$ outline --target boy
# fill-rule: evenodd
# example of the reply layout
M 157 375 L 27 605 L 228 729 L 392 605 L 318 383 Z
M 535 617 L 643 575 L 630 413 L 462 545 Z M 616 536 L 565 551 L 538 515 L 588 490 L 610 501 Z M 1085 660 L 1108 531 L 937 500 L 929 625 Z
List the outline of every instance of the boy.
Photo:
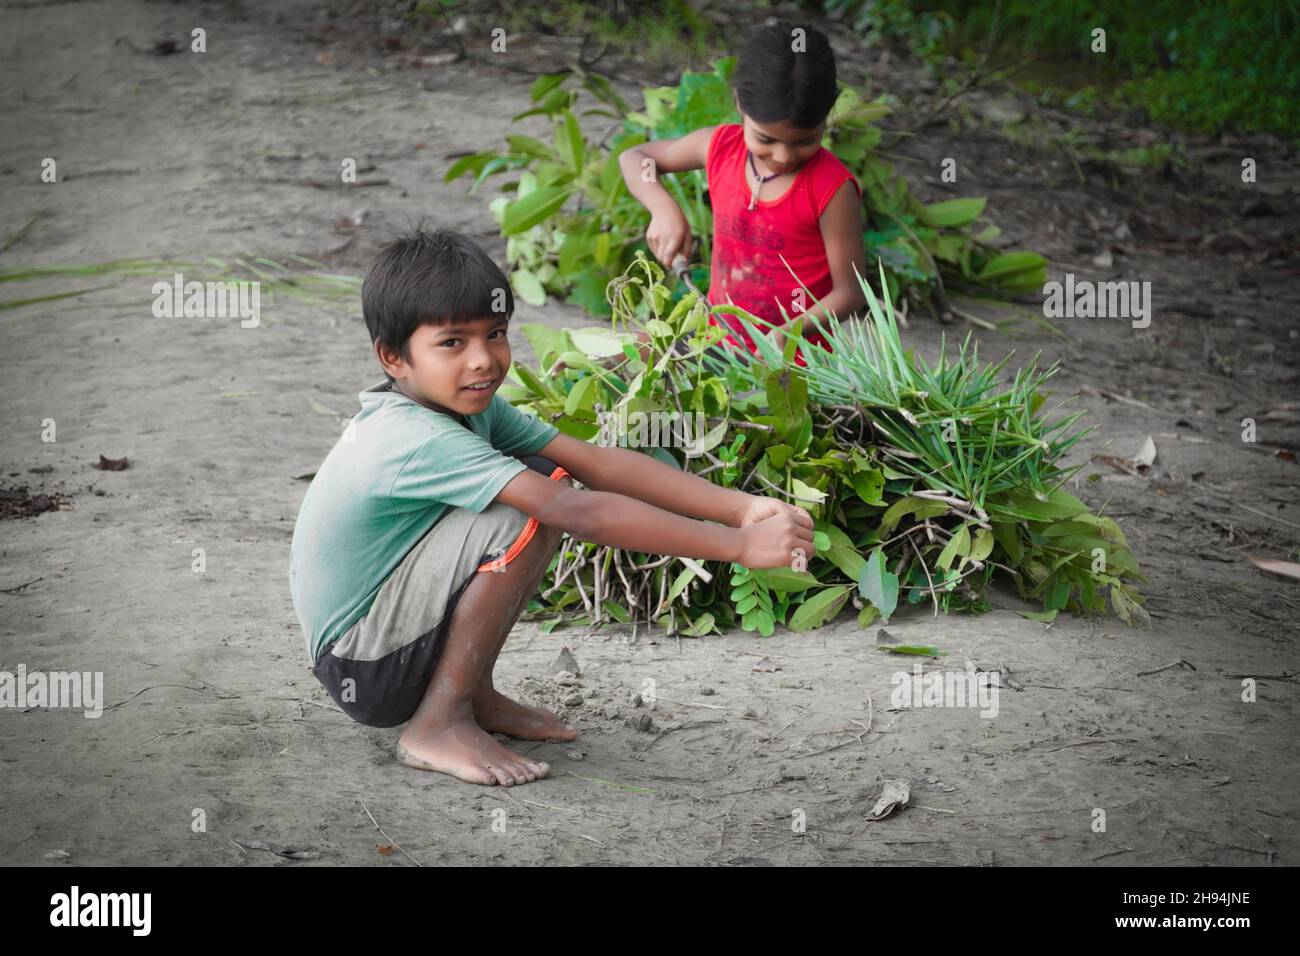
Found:
M 395 754 L 407 766 L 449 774 L 469 783 L 511 786 L 545 777 L 549 766 L 506 749 L 491 733 L 531 740 L 573 740 L 577 733 L 552 713 L 511 700 L 493 689 L 492 670 L 504 641 L 541 580 L 564 531 L 578 539 L 638 552 L 737 562 L 752 568 L 789 567 L 795 548 L 812 555 L 812 516 L 784 502 L 718 487 L 637 451 L 588 444 L 518 410 L 496 394 L 512 361 L 507 334 L 514 301 L 505 275 L 477 245 L 455 232 L 442 230 L 403 237 L 383 250 L 362 285 L 364 320 L 387 380 L 360 393 L 361 410 L 321 465 L 303 501 L 290 550 L 290 589 L 318 677 L 345 713 L 364 724 L 388 727 L 405 723 Z M 591 490 L 577 490 L 569 475 Z

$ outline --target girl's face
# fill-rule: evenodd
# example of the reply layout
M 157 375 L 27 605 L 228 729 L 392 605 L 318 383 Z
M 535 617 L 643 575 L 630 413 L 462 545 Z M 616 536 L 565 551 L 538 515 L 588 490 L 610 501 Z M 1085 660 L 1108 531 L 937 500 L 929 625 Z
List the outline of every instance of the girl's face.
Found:
M 742 114 L 745 143 L 756 159 L 772 173 L 783 174 L 795 172 L 819 150 L 825 129 L 825 122 L 812 129 L 805 129 L 791 125 L 788 120 L 766 123 L 759 123 L 746 114 Z

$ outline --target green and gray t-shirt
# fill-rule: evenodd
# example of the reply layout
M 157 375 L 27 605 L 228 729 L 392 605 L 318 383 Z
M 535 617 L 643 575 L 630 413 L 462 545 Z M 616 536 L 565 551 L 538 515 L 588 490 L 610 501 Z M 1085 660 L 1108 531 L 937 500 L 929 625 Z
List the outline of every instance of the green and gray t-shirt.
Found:
M 296 522 L 290 550 L 290 591 L 313 660 L 367 613 L 382 583 L 449 508 L 462 507 L 479 514 L 526 465 L 516 457 L 536 454 L 558 434 L 558 428 L 526 415 L 497 394 L 483 413 L 460 417 L 434 411 L 395 391 L 385 382 L 358 393 L 362 408 L 324 460 L 306 493 Z

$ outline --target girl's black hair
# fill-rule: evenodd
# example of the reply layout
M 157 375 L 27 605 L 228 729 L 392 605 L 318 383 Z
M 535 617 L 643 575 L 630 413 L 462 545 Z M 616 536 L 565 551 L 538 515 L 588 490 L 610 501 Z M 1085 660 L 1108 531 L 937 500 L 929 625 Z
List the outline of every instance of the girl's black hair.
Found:
M 733 84 L 742 112 L 761 123 L 787 121 L 800 129 L 812 129 L 820 125 L 830 113 L 838 94 L 834 54 L 825 35 L 814 27 L 779 21 L 752 29 L 746 36 L 733 76 Z
M 372 342 L 380 341 L 409 362 L 409 338 L 423 324 L 445 325 L 464 320 L 510 318 L 514 309 L 513 295 L 507 278 L 490 256 L 468 237 L 445 228 L 428 231 L 418 228 L 384 248 L 366 276 L 361 294 L 364 319 Z

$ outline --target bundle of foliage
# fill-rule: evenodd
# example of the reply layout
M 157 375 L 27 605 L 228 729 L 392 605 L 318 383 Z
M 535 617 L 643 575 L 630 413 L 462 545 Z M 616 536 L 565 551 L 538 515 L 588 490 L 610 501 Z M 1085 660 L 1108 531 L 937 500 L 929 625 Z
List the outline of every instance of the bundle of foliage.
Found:
M 679 85 L 644 89 L 644 109 L 633 112 L 603 77 L 588 73 L 575 88 L 573 73 L 545 75 L 532 84 L 533 107 L 514 116 L 515 122 L 538 114 L 551 119 L 555 131 L 550 143 L 518 133 L 507 136 L 508 149 L 463 155 L 444 175 L 447 182 L 473 173 L 473 191 L 488 177 L 508 171 L 520 173 L 489 206 L 505 237 L 513 289 L 526 301 L 539 305 L 555 294 L 595 315 L 610 315 L 604 294 L 609 276 L 620 274 L 645 247 L 644 236 L 651 215 L 627 190 L 617 160 L 622 151 L 653 139 L 676 138 L 701 127 L 739 121 L 729 81 L 735 58 L 718 59 L 712 72 L 684 72 Z M 925 205 L 913 196 L 906 182 L 875 150 L 882 134 L 876 122 L 891 111 L 883 96 L 868 100 L 858 90 L 844 88 L 829 118 L 824 145 L 846 163 L 863 186 L 864 241 L 870 259 L 883 260 L 888 293 L 895 303 L 910 291 L 916 300 L 927 299 L 947 284 L 1009 294 L 1040 290 L 1046 278 L 1046 261 L 1034 252 L 1001 253 L 990 245 L 1001 233 L 994 224 L 975 229 L 987 201 L 984 197 L 958 198 Z M 712 225 L 704 170 L 665 175 L 661 181 L 678 202 L 696 235 L 696 255 L 705 265 L 693 269 L 694 284 L 707 291 Z M 600 102 L 582 112 L 615 120 L 603 138 L 593 142 L 583 131 L 576 113 L 578 99 L 584 95 Z
M 1079 414 L 1051 420 L 1043 413 L 1044 386 L 1057 369 L 1030 365 L 1003 382 L 1005 362 L 982 366 L 970 339 L 932 364 L 902 349 L 889 295 L 881 302 L 862 279 L 871 317 L 860 322 L 826 322 L 835 353 L 805 347 L 806 369 L 793 363 L 795 337 L 776 346 L 756 318 L 733 306 L 714 307 L 711 314 L 733 314 L 751 331 L 761 351 L 749 360 L 728 350 L 724 364 L 709 366 L 700 356 L 723 332 L 707 324 L 711 308 L 692 291 L 674 303 L 659 267 L 641 255 L 608 289 L 613 316 L 611 329 L 556 330 L 530 324 L 523 327 L 541 363 L 537 371 L 516 363 L 502 396 L 576 438 L 608 444 L 627 441 L 628 423 L 659 414 L 672 423 L 669 438 L 644 451 L 725 487 L 786 498 L 808 509 L 815 519 L 815 552 L 805 570 L 751 570 L 736 565 L 647 556 L 567 538 L 531 609 L 546 618 L 543 628 L 608 620 L 662 625 L 672 632 L 696 635 L 735 625 L 770 636 L 776 624 L 803 631 L 829 622 L 852 600 L 862 627 L 893 614 L 898 604 L 928 601 L 938 610 L 987 610 L 986 587 L 999 575 L 1044 609 L 1026 615 L 1049 622 L 1063 609 L 1083 613 L 1112 610 L 1127 622 L 1146 617 L 1133 581 L 1144 580 L 1119 526 L 1063 489 L 1076 470 L 1058 463 L 1087 431 L 1072 431 Z M 645 361 L 633 343 L 638 329 L 650 336 Z M 699 413 L 703 427 L 686 427 Z

